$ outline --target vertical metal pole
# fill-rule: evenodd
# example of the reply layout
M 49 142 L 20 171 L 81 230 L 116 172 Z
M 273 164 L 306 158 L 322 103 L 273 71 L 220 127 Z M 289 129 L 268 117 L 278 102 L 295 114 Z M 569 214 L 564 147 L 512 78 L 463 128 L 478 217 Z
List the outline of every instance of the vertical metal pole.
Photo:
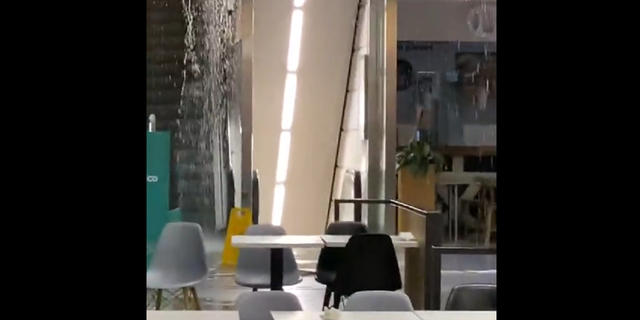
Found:
M 458 184 L 455 184 L 454 187 L 454 243 L 458 243 L 458 216 L 459 210 L 458 206 L 459 202 L 458 188 Z
M 156 118 L 154 114 L 149 115 L 148 130 L 150 132 L 155 132 L 156 130 Z
M 354 174 L 354 188 L 353 192 L 354 196 L 355 199 L 359 199 L 362 198 L 362 186 L 361 175 L 360 171 L 355 171 Z M 360 203 L 355 203 L 354 206 L 354 219 L 357 223 L 362 221 L 362 204 Z
M 440 301 L 442 290 L 442 278 L 441 280 L 442 273 L 442 269 L 441 256 L 440 252 L 433 250 L 433 262 L 432 273 L 433 277 L 432 284 L 432 304 L 433 310 L 440 310 Z M 441 214 L 434 214 L 434 219 L 432 219 L 434 228 L 435 229 L 431 231 L 434 237 L 434 246 L 441 246 L 443 242 L 444 224 L 444 216 Z
M 240 17 L 240 36 L 242 44 L 241 87 L 240 105 L 241 119 L 241 186 L 241 206 L 245 208 L 252 208 L 252 191 L 253 147 L 252 124 L 253 118 L 252 106 L 253 86 L 252 87 L 253 74 L 253 0 L 241 0 L 240 8 L 241 12 Z
M 385 176 L 384 172 L 385 166 L 384 142 L 385 116 L 384 83 L 385 74 L 384 70 L 385 62 L 384 57 L 385 53 L 384 40 L 384 20 L 385 0 L 369 0 L 369 21 L 369 48 L 366 60 L 366 71 L 367 117 L 368 159 L 367 198 L 372 199 L 383 199 L 385 195 Z M 368 207 L 368 225 L 371 232 L 385 232 L 384 207 L 376 205 Z
M 259 176 L 257 170 L 252 170 L 252 190 L 251 194 L 252 198 L 251 204 L 252 216 L 252 224 L 259 224 L 259 209 L 260 197 Z
M 435 214 L 428 214 L 426 218 L 424 267 L 424 310 L 440 310 L 441 280 L 441 262 L 439 253 L 432 248 L 435 246 L 441 246 L 442 242 L 444 225 L 444 216 L 439 213 Z
M 386 81 L 384 82 L 385 96 L 384 163 L 384 199 L 396 199 L 396 187 L 397 177 L 396 172 L 397 114 L 396 108 L 397 100 L 396 96 L 397 88 L 397 0 L 386 0 L 386 4 L 384 16 L 385 26 L 384 38 Z M 397 219 L 396 208 L 393 206 L 385 206 L 384 233 L 397 234 L 397 227 L 396 223 Z
M 448 229 L 448 241 L 449 241 L 454 238 L 453 237 L 453 213 L 452 215 L 453 210 L 452 203 L 453 191 L 451 185 L 447 185 L 447 194 L 448 208 L 447 215 L 448 221 L 447 219 Z

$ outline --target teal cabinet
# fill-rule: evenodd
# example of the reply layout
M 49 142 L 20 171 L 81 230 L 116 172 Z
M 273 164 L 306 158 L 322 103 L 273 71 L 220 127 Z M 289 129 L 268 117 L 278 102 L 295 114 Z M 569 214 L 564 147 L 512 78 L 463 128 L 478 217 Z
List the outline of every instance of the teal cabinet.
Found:
M 155 249 L 156 243 L 164 226 L 167 222 L 169 210 L 170 167 L 170 132 L 147 132 L 147 203 L 147 268 Z

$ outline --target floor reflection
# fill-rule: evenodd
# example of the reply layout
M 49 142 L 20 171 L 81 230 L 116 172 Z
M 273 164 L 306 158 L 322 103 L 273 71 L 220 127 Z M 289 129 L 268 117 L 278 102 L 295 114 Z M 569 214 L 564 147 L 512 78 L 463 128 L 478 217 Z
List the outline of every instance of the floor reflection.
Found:
M 234 281 L 234 268 L 230 267 L 219 266 L 224 240 L 222 236 L 205 239 L 210 265 L 218 267 L 210 269 L 210 276 L 207 280 L 196 287 L 202 310 L 235 310 L 234 301 L 242 293 L 251 291 L 250 289 L 237 286 Z M 452 287 L 456 285 L 467 283 L 496 283 L 496 256 L 456 255 L 458 256 L 447 255 L 442 257 L 442 283 L 441 302 L 444 303 Z M 312 272 L 315 268 L 315 262 L 319 253 L 319 249 L 301 249 L 294 251 L 300 268 L 303 272 L 303 281 L 296 286 L 285 287 L 285 291 L 293 293 L 299 298 L 304 310 L 314 310 L 321 311 L 322 300 L 324 293 L 324 286 L 315 282 Z M 170 309 L 178 310 L 182 309 L 181 300 L 174 297 L 165 309 Z M 401 270 L 404 270 L 404 250 L 397 250 L 398 260 L 401 266 Z M 148 308 L 152 303 L 152 297 L 148 293 Z

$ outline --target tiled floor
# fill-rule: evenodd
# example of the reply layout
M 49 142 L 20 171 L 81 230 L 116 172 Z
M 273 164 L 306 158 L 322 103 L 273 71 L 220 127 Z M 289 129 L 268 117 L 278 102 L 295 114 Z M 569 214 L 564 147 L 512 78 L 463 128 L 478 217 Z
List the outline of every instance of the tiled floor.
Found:
M 251 291 L 250 289 L 237 286 L 234 282 L 233 268 L 218 266 L 221 259 L 221 254 L 224 242 L 222 237 L 209 237 L 206 241 L 206 248 L 208 252 L 208 259 L 211 266 L 209 279 L 196 287 L 202 309 L 207 310 L 234 310 L 234 300 L 242 293 Z M 496 283 L 496 256 L 459 256 L 444 256 L 442 260 L 442 303 L 444 303 L 452 287 L 459 284 L 468 283 Z M 322 300 L 324 293 L 324 287 L 314 281 L 313 272 L 319 251 L 315 249 L 294 250 L 300 268 L 303 272 L 303 280 L 300 284 L 285 288 L 286 291 L 295 294 L 300 300 L 304 310 L 321 310 Z M 174 303 L 165 307 L 167 309 L 182 309 L 179 299 L 173 299 Z M 398 259 L 402 271 L 404 266 L 404 251 L 398 250 Z M 148 299 L 148 307 L 153 300 L 150 293 Z

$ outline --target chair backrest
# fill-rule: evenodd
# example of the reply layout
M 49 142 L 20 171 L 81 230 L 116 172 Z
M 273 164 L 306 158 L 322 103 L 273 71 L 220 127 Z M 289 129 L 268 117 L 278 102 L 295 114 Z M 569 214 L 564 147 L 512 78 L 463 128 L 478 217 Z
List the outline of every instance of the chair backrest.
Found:
M 332 222 L 327 228 L 325 234 L 330 235 L 349 235 L 369 233 L 367 227 L 364 223 L 351 221 L 341 221 L 339 222 Z
M 270 311 L 302 311 L 302 307 L 297 297 L 291 293 L 280 291 L 264 291 L 262 292 L 249 292 L 241 294 L 236 300 L 236 306 L 238 310 L 240 320 L 273 320 Z
M 345 247 L 345 261 L 340 264 L 336 275 L 335 290 L 342 295 L 349 296 L 355 292 L 376 290 L 393 291 L 401 289 L 402 285 L 401 277 L 395 250 L 391 238 L 385 234 L 358 234 L 352 236 Z
M 371 311 L 382 311 L 397 312 L 412 311 L 414 310 L 411 302 L 408 296 L 402 292 L 392 291 L 362 291 L 355 293 L 349 297 L 344 308 L 344 311 L 358 311 L 362 312 Z
M 180 208 L 176 208 L 172 210 L 167 211 L 166 218 L 167 223 L 174 222 L 180 222 L 183 220 L 182 217 L 181 209 Z
M 336 272 L 340 263 L 344 261 L 345 248 L 333 247 L 326 247 L 321 250 L 318 260 L 316 270 L 321 270 L 333 272 Z M 325 233 L 329 235 L 346 235 L 365 234 L 368 232 L 365 224 L 358 222 L 345 221 L 343 222 L 334 222 L 329 225 Z
M 240 248 L 236 269 L 241 270 L 263 272 L 270 273 L 270 266 L 271 254 L 269 248 Z M 276 236 L 281 235 L 286 235 L 286 231 L 282 227 L 268 224 L 260 224 L 258 225 L 252 225 L 246 230 L 245 235 L 272 235 Z M 297 272 L 298 268 L 292 250 L 285 248 L 283 251 L 283 273 L 286 274 L 290 272 Z
M 497 310 L 497 286 L 492 284 L 466 284 L 457 286 L 452 289 L 445 306 L 445 310 L 472 311 L 493 311 Z
M 173 222 L 165 225 L 157 243 L 156 249 L 150 264 L 150 270 L 162 270 L 162 272 L 173 275 L 181 279 L 189 279 L 193 281 L 199 280 L 205 278 L 208 274 L 202 229 L 199 224 L 186 222 Z
M 245 232 L 245 235 L 286 235 L 286 231 L 283 227 L 269 224 L 256 224 L 258 225 L 253 225 L 248 228 Z

